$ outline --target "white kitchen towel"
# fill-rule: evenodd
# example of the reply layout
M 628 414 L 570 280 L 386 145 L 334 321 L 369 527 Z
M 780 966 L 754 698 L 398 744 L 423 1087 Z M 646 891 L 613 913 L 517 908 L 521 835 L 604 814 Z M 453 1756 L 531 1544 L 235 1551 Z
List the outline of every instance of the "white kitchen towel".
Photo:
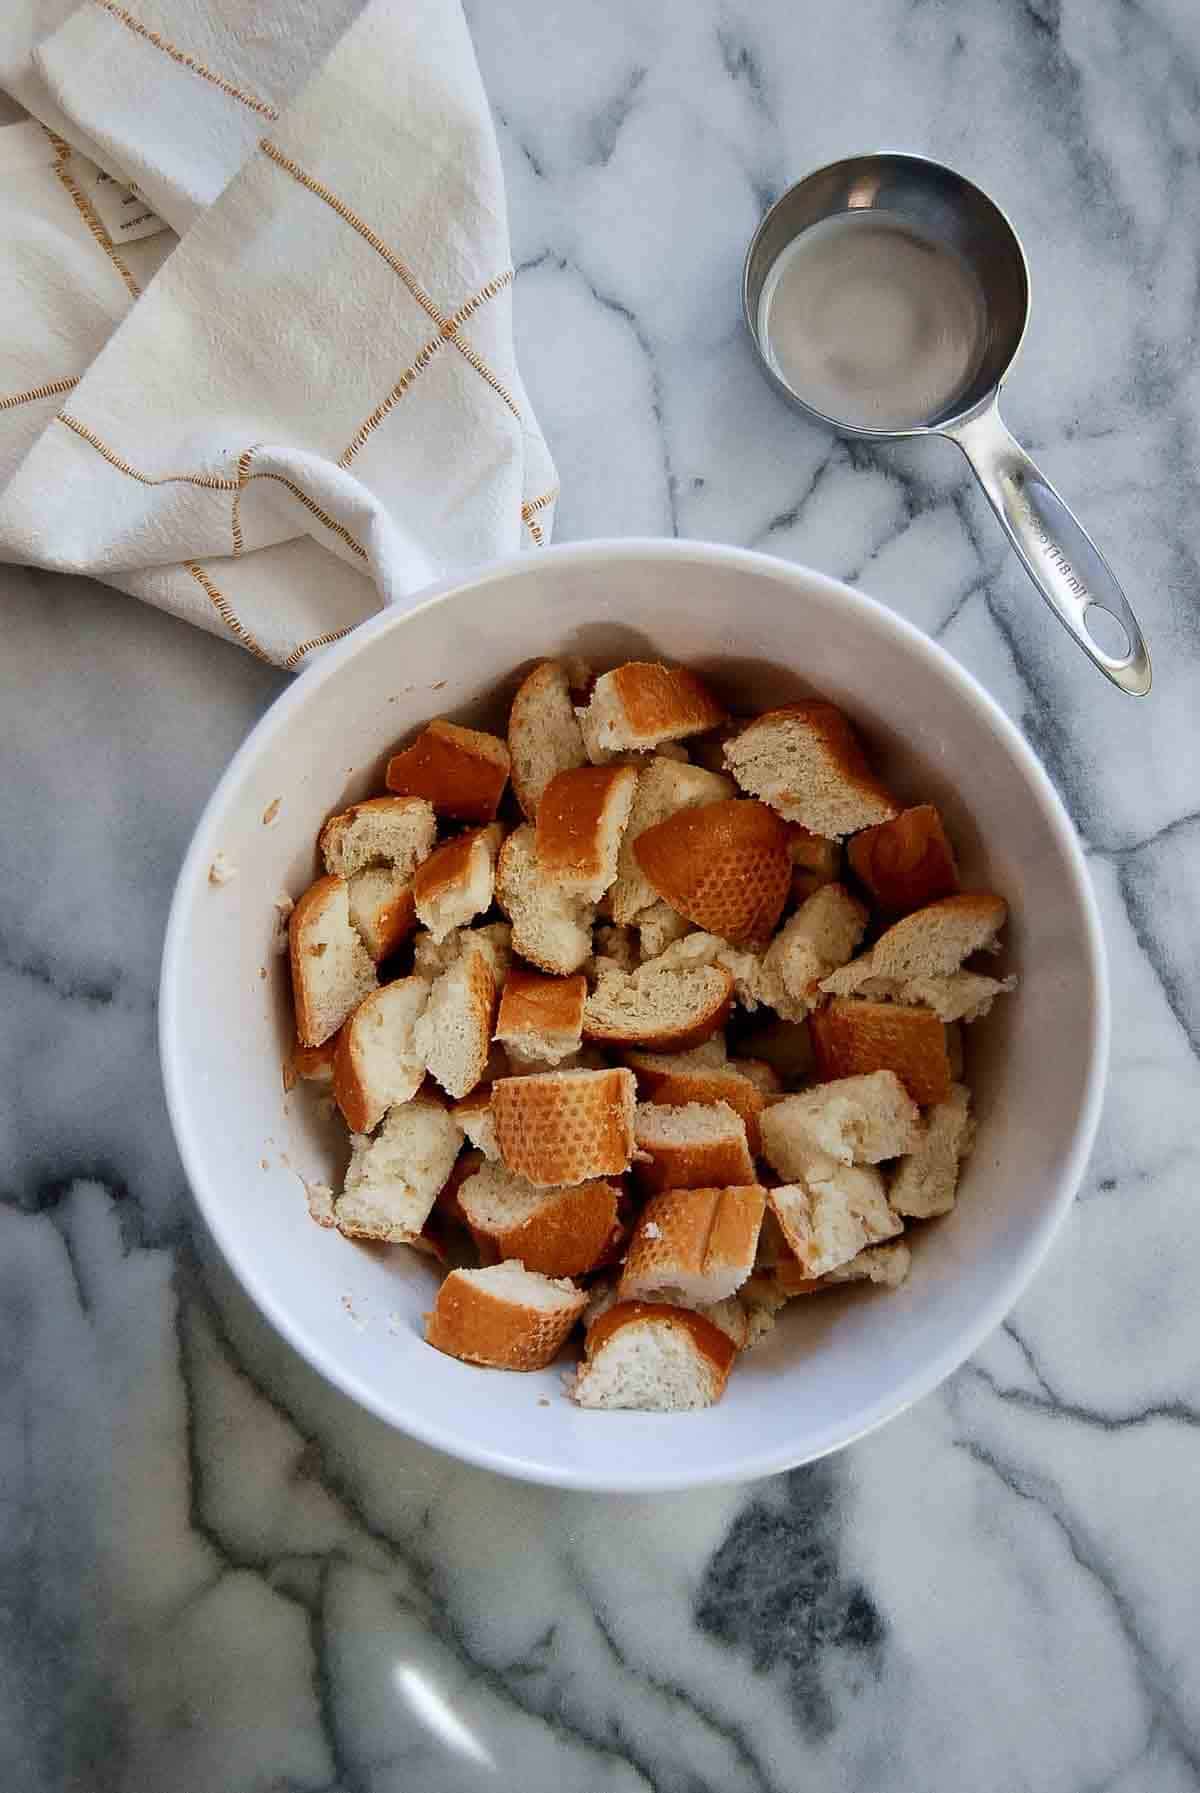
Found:
M 107 0 L 13 0 L 0 25 L 0 82 L 34 117 L 0 129 L 0 226 L 8 259 L 0 271 L 0 558 L 86 573 L 236 639 L 261 657 L 291 668 L 385 602 L 402 603 L 435 578 L 548 539 L 556 490 L 553 467 L 520 380 L 513 347 L 511 258 L 497 145 L 458 0 L 310 0 L 245 7 L 241 0 L 153 0 L 135 15 Z

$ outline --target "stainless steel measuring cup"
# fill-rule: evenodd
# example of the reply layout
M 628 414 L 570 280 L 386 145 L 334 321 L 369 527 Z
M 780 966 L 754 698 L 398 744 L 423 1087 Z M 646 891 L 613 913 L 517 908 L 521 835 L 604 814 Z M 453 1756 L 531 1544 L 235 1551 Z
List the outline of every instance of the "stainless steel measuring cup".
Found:
M 1029 314 L 1029 272 L 1021 244 L 1006 216 L 981 190 L 947 167 L 914 155 L 880 153 L 850 158 L 814 172 L 789 189 L 766 213 L 748 249 L 742 282 L 746 321 L 768 377 L 798 409 L 846 436 L 890 441 L 932 434 L 944 435 L 962 449 L 1021 562 L 1041 595 L 1092 662 L 1123 692 L 1141 697 L 1151 686 L 1150 655 L 1133 612 L 1104 557 L 1040 470 L 999 418 L 998 393 L 1021 345 Z M 891 343 L 881 325 L 893 315 L 873 310 L 893 267 L 909 282 L 893 310 L 907 321 Z M 944 384 L 902 389 L 918 348 L 929 355 Z M 839 288 L 839 270 L 855 268 L 865 306 L 856 312 L 848 280 Z M 887 388 L 885 362 L 895 352 L 898 387 Z M 1123 638 L 1118 652 L 1105 645 L 1105 636 Z M 872 232 L 874 260 L 861 255 Z

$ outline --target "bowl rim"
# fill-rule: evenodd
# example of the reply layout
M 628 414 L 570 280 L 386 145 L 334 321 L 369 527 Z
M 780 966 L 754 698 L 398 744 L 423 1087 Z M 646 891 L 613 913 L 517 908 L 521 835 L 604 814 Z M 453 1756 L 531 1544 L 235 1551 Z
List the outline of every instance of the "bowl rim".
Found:
M 804 565 L 750 549 L 685 538 L 594 538 L 504 557 L 437 581 L 410 605 L 387 607 L 329 648 L 272 702 L 235 752 L 200 814 L 176 881 L 166 927 L 159 987 L 158 1044 L 167 1109 L 177 1149 L 203 1222 L 244 1291 L 305 1362 L 335 1387 L 395 1429 L 455 1459 L 517 1480 L 581 1492 L 646 1494 L 750 1481 L 815 1461 L 864 1437 L 929 1394 L 968 1359 L 1011 1310 L 1039 1270 L 1071 1206 L 1092 1150 L 1103 1105 L 1110 1045 L 1110 988 L 1098 905 L 1078 835 L 1048 774 L 1024 736 L 982 685 L 937 642 L 890 608 L 844 582 Z M 488 1448 L 473 1448 L 470 1439 L 418 1416 L 398 1416 L 371 1388 L 312 1343 L 253 1262 L 244 1262 L 223 1221 L 221 1204 L 207 1187 L 199 1136 L 186 1094 L 181 1051 L 185 1022 L 179 994 L 185 957 L 184 923 L 189 893 L 212 857 L 210 838 L 228 798 L 264 744 L 285 729 L 316 684 L 329 681 L 379 637 L 463 592 L 547 565 L 601 565 L 646 560 L 675 563 L 702 562 L 811 588 L 863 614 L 960 691 L 1002 740 L 1043 799 L 1044 810 L 1066 861 L 1082 922 L 1092 989 L 1092 1018 L 1083 1101 L 1053 1199 L 1032 1230 L 1015 1267 L 955 1338 L 913 1370 L 898 1387 L 844 1424 L 830 1423 L 801 1449 L 781 1442 L 703 1467 L 645 1472 L 617 1458 L 612 1474 L 601 1475 Z

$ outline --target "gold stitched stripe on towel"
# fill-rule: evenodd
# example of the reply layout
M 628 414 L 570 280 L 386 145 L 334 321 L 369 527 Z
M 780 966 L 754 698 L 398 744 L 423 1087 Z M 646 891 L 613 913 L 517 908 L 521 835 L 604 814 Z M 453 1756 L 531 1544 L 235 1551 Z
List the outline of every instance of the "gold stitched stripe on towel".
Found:
M 281 663 L 284 670 L 291 670 L 303 656 L 317 648 L 333 643 L 351 633 L 353 625 L 305 641 L 292 650 Z
M 502 400 L 515 417 L 520 419 L 521 414 L 511 395 L 491 369 L 468 341 L 458 335 L 456 317 L 445 317 L 405 263 L 352 208 L 280 150 L 270 139 L 263 137 L 259 148 L 278 166 L 342 217 L 387 263 L 397 275 L 418 305 Z M 495 290 L 499 291 L 512 277 L 511 272 L 499 277 Z
M 209 474 L 184 474 L 151 476 L 133 467 L 105 443 L 87 426 L 65 411 L 59 411 L 56 420 L 62 423 L 90 445 L 112 466 L 137 482 L 150 487 L 174 483 L 186 483 L 205 489 L 235 492 L 237 483 L 233 478 Z
M 90 233 L 103 250 L 121 278 L 132 298 L 140 298 L 140 289 L 131 272 L 117 251 L 109 233 L 69 171 L 68 164 L 72 153 L 70 144 L 43 125 L 43 130 L 56 151 L 53 172 L 73 202 Z
M 111 0 L 95 0 L 102 9 L 132 32 L 151 44 L 174 61 L 215 86 L 228 96 L 242 103 L 258 114 L 272 121 L 279 119 L 279 112 L 273 106 L 236 86 L 211 70 L 198 60 L 170 43 Z
M 242 645 L 261 660 L 269 664 L 276 664 L 271 655 L 266 652 L 250 632 L 240 621 L 228 600 L 215 585 L 204 571 L 194 561 L 185 561 L 183 565 L 204 591 L 222 620 Z
M 0 411 L 11 409 L 35 401 L 54 396 L 59 396 L 72 390 L 79 384 L 79 375 L 46 383 L 24 392 L 0 397 Z

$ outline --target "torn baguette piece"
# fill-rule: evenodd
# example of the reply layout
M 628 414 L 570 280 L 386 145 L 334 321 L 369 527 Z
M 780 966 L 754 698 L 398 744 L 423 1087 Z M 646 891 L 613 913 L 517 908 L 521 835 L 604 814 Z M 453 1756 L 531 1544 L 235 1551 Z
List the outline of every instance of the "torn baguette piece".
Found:
M 442 1284 L 433 1309 L 426 1317 L 426 1341 L 439 1351 L 472 1364 L 521 1371 L 536 1371 L 551 1363 L 586 1306 L 586 1295 L 567 1280 L 550 1278 L 512 1261 L 479 1269 L 451 1271 Z
M 882 913 L 897 918 L 959 891 L 959 880 L 955 856 L 938 811 L 932 804 L 922 804 L 902 811 L 892 819 L 857 833 L 846 847 L 850 867 Z
M 319 878 L 298 900 L 288 922 L 290 964 L 298 1039 L 304 1047 L 318 1047 L 331 1037 L 377 984 L 375 965 L 350 920 L 347 881 L 337 874 Z
M 413 895 L 417 918 L 430 933 L 435 944 L 441 943 L 452 930 L 465 926 L 492 906 L 496 863 L 504 832 L 500 823 L 465 833 L 441 844 L 418 868 L 413 879 Z
M 462 1184 L 458 1193 L 459 1204 L 478 1247 L 499 1259 L 519 1260 L 528 1269 L 553 1277 L 579 1276 L 592 1270 L 604 1257 L 618 1225 L 619 1185 L 606 1179 L 559 1187 L 537 1187 L 498 1163 L 488 1163 Z
M 803 903 L 818 890 L 826 885 L 840 881 L 842 850 L 838 842 L 815 834 L 799 823 L 790 823 L 788 838 L 789 855 L 792 865 L 790 900 L 796 903 Z
M 970 1112 L 970 1092 L 962 1083 L 955 1083 L 946 1098 L 922 1118 L 919 1136 L 912 1150 L 899 1159 L 889 1183 L 889 1201 L 896 1212 L 907 1217 L 925 1219 L 950 1212 L 955 1204 L 961 1162 L 973 1145 L 974 1125 Z
M 450 1096 L 465 1097 L 484 1077 L 489 1055 L 496 996 L 495 980 L 489 957 L 480 944 L 469 939 L 460 957 L 432 983 L 426 1003 L 414 1026 L 414 1045 L 427 1070 Z
M 538 1187 L 573 1184 L 619 1175 L 628 1170 L 634 1149 L 635 1079 L 629 1069 L 617 1068 L 605 1070 L 556 1071 L 497 1080 L 492 1087 L 493 1123 L 501 1157 L 506 1166 Z
M 370 866 L 387 865 L 407 880 L 432 850 L 436 837 L 436 821 L 432 805 L 417 797 L 391 796 L 366 800 L 328 818 L 320 832 L 318 846 L 327 872 L 349 878 Z
M 900 807 L 872 771 L 854 729 L 843 713 L 830 703 L 816 700 L 794 704 L 763 714 L 725 744 L 725 759 L 740 787 L 761 799 L 790 821 L 799 823 L 814 833 L 835 840 L 898 815 Z
M 643 1045 L 667 1051 L 692 1047 L 711 1037 L 723 1024 L 733 1001 L 734 979 L 722 966 L 700 966 L 682 970 L 659 970 L 653 962 L 628 975 L 613 971 L 602 976 L 584 1006 L 583 1038 L 616 1048 Z
M 465 822 L 488 823 L 494 819 L 509 776 L 510 760 L 508 747 L 495 735 L 439 719 L 431 721 L 411 745 L 390 758 L 385 779 L 388 790 L 426 799 L 439 817 Z
M 809 1018 L 818 1074 L 827 1081 L 883 1070 L 895 1072 L 914 1101 L 923 1108 L 947 1100 L 952 1082 L 944 1025 L 930 1008 L 906 1004 L 835 998 Z
M 587 1333 L 585 1360 L 576 1373 L 569 1392 L 578 1405 L 592 1409 L 674 1412 L 693 1411 L 713 1405 L 722 1395 L 738 1348 L 713 1320 L 684 1307 L 638 1301 L 621 1301 L 602 1314 Z
M 327 1089 L 332 1086 L 335 1058 L 339 1035 L 334 1033 L 318 1047 L 306 1047 L 297 1039 L 283 1065 L 283 1085 L 285 1092 L 291 1091 L 298 1080 L 309 1081 Z
M 804 1279 L 816 1279 L 855 1258 L 864 1248 L 902 1233 L 904 1223 L 889 1206 L 883 1175 L 872 1165 L 827 1164 L 820 1172 L 813 1172 L 796 1183 L 780 1185 L 767 1191 L 767 1199 Z
M 764 1156 L 784 1182 L 799 1180 L 826 1160 L 843 1164 L 873 1164 L 914 1150 L 920 1136 L 919 1111 L 894 1073 L 885 1069 L 871 1074 L 845 1078 L 788 1096 L 763 1110 L 760 1120 Z
M 368 995 L 339 1032 L 333 1066 L 333 1095 L 352 1134 L 372 1133 L 389 1108 L 412 1100 L 424 1079 L 426 1065 L 416 1043 L 416 1025 L 427 1004 L 431 986 L 426 979 L 414 976 L 394 981 Z
M 547 660 L 534 667 L 519 687 L 511 706 L 508 729 L 512 787 L 523 812 L 529 821 L 535 821 L 540 800 L 547 786 L 558 773 L 587 764 L 583 738 L 572 700 L 570 671 L 561 661 Z
M 660 898 L 701 928 L 735 944 L 764 945 L 774 931 L 788 894 L 791 870 L 786 828 L 767 806 L 752 799 L 734 798 L 682 809 L 642 832 L 633 844 L 633 855 L 648 884 Z
M 510 921 L 512 950 L 544 971 L 565 975 L 578 971 L 591 956 L 595 906 L 553 885 L 541 874 L 536 857 L 534 826 L 527 824 L 516 829 L 503 844 L 496 866 L 495 898 Z
M 411 877 L 395 866 L 369 866 L 354 874 L 349 880 L 348 897 L 350 919 L 374 962 L 379 963 L 393 955 L 410 936 L 416 924 L 416 916 Z
M 942 975 L 900 979 L 871 976 L 868 954 L 866 966 L 861 959 L 832 974 L 821 986 L 828 993 L 854 994 L 874 1002 L 897 1002 L 927 1007 L 947 1026 L 959 1022 L 969 1023 L 987 1016 L 997 996 L 1016 990 L 1018 981 L 1014 975 L 999 979 L 963 969 Z
M 759 1117 L 769 1098 L 754 1077 L 748 1075 L 734 1060 L 718 1065 L 695 1065 L 675 1055 L 633 1050 L 626 1054 L 626 1062 L 636 1075 L 641 1100 L 669 1108 L 693 1104 L 727 1104 L 742 1119 L 750 1155 L 757 1155 L 761 1148 Z M 707 1178 L 706 1181 L 735 1183 L 750 1180 L 744 1177 Z M 773 1098 L 778 1089 L 772 1088 L 769 1095 Z
M 867 1247 L 854 1258 L 828 1272 L 822 1277 L 820 1286 L 825 1287 L 854 1282 L 865 1281 L 892 1289 L 900 1287 L 907 1278 L 911 1267 L 911 1250 L 903 1240 L 894 1240 L 889 1242 Z
M 587 996 L 587 979 L 581 974 L 560 978 L 516 966 L 511 969 L 500 1003 L 493 1037 L 507 1048 L 514 1048 L 525 1062 L 538 1062 L 552 1066 L 581 1049 L 584 1009 Z
M 744 1122 L 727 1102 L 707 1103 L 694 1102 L 677 1105 L 641 1102 L 636 1109 L 634 1178 L 641 1194 L 652 1194 L 665 1190 L 748 1185 L 754 1182 L 755 1171 Z
M 639 769 L 636 791 L 626 829 L 620 845 L 617 876 L 609 897 L 614 920 L 618 923 L 644 922 L 644 913 L 659 901 L 657 892 L 640 868 L 634 849 L 638 837 L 684 809 L 698 807 L 735 797 L 736 788 L 731 778 L 654 755 Z
M 480 1152 L 485 1160 L 494 1161 L 499 1159 L 499 1146 L 496 1137 L 491 1105 L 491 1082 L 485 1082 L 478 1085 L 466 1096 L 455 1102 L 452 1109 L 453 1116 L 461 1127 L 472 1148 Z
M 871 950 L 822 981 L 822 988 L 831 995 L 853 995 L 868 979 L 881 978 L 905 983 L 916 978 L 944 978 L 960 970 L 967 958 L 977 952 L 998 952 L 997 936 L 1007 917 L 1007 906 L 1002 898 L 988 891 L 969 891 L 939 900 L 902 918 L 880 936 Z
M 620 845 L 637 789 L 638 771 L 629 765 L 605 767 L 581 767 L 557 774 L 545 789 L 538 806 L 535 840 L 535 856 L 540 877 L 558 889 L 585 902 L 597 902 L 616 878 Z
M 646 662 L 630 662 L 600 676 L 595 683 L 584 725 L 585 742 L 589 736 L 599 750 L 609 753 L 631 750 L 641 752 L 715 728 L 726 720 L 726 712 L 696 676 L 682 667 Z
M 751 1273 L 766 1201 L 764 1189 L 753 1183 L 744 1186 L 674 1189 L 653 1195 L 643 1210 L 632 1237 L 619 1282 L 619 1299 L 669 1299 L 689 1306 L 710 1305 L 730 1297 Z
M 658 900 L 640 912 L 636 922 L 640 961 L 645 962 L 656 958 L 672 945 L 692 931 L 693 924 L 668 904 Z
M 760 987 L 763 999 L 785 1019 L 800 1022 L 821 1000 L 821 980 L 851 959 L 867 928 L 867 909 L 841 885 L 833 882 L 817 889 L 786 922 L 763 955 Z
M 438 1194 L 450 1176 L 463 1139 L 462 1130 L 443 1104 L 420 1097 L 390 1110 L 375 1136 L 356 1135 L 351 1138 L 352 1156 L 342 1192 L 335 1205 L 336 1225 L 346 1236 L 411 1244 L 423 1227 Z
M 419 930 L 413 942 L 413 969 L 415 974 L 434 980 L 458 961 L 470 945 L 478 946 L 488 959 L 498 991 L 504 987 L 512 960 L 511 927 L 507 922 L 495 922 L 467 928 L 455 929 L 436 942 L 427 930 Z

